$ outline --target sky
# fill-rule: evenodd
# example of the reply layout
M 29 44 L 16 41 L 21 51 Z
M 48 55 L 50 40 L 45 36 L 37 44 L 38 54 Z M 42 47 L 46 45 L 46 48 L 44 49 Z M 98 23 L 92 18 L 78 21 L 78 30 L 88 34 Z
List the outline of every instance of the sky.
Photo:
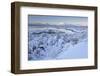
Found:
M 55 24 L 59 25 L 60 24 L 71 24 L 78 25 L 87 26 L 88 24 L 88 17 L 81 17 L 77 16 L 79 17 L 75 16 L 57 16 L 43 15 L 28 15 L 28 23 L 31 24 L 38 23 L 42 23 Z

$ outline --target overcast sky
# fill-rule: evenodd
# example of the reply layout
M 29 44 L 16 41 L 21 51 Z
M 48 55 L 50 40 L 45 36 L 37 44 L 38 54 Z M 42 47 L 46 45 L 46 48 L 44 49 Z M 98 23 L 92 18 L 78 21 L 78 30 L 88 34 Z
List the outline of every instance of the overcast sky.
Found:
M 55 24 L 59 24 L 57 25 L 62 24 L 69 24 L 80 25 L 84 26 L 88 25 L 88 17 L 81 17 L 77 16 L 79 17 L 75 16 L 53 16 L 39 15 L 29 15 L 28 18 L 28 22 L 29 24 L 40 23 L 44 23 Z

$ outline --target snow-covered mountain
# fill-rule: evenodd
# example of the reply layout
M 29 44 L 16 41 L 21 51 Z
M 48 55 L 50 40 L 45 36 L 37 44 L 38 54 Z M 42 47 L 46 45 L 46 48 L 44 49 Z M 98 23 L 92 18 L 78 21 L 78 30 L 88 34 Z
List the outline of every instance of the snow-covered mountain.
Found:
M 88 51 L 87 47 L 88 48 L 87 44 L 88 40 L 88 27 L 86 26 L 80 26 L 74 25 L 62 24 L 58 26 L 58 25 L 42 24 L 31 24 L 29 25 L 28 34 L 28 60 L 44 60 L 57 59 L 61 59 L 78 58 L 86 58 L 87 56 Z M 79 54 L 77 53 L 81 54 L 82 51 L 82 54 L 84 50 L 84 55 L 77 55 Z

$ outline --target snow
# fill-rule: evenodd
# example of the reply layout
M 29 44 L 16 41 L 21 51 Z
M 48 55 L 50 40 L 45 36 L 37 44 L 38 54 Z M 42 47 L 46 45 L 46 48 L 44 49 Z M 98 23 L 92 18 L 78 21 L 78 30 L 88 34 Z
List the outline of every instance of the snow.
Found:
M 87 50 L 88 52 L 87 48 L 88 50 L 88 45 L 86 41 L 85 42 L 81 42 L 74 46 L 72 44 L 68 49 L 68 50 L 61 53 L 55 58 L 58 59 L 70 59 L 83 58 L 87 58 L 88 56 Z
M 34 29 L 34 25 L 29 26 L 28 35 L 28 60 L 43 60 L 58 59 L 67 59 L 82 58 L 87 58 L 88 56 L 88 40 L 87 27 L 80 26 L 76 26 L 72 25 L 67 27 L 65 26 L 60 27 L 62 28 L 56 28 L 56 25 L 54 25 L 55 27 L 48 27 L 44 26 L 44 28 L 42 23 L 42 27 L 38 28 L 40 27 L 37 28 L 36 29 L 36 25 Z M 40 26 L 40 24 L 38 25 Z

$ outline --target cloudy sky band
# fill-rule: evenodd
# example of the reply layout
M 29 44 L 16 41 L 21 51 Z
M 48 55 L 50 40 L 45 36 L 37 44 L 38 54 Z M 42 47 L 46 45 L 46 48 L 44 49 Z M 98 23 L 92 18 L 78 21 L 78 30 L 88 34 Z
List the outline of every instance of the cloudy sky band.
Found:
M 77 16 L 79 17 L 75 16 L 56 16 L 42 15 L 28 15 L 28 22 L 29 24 L 42 23 L 55 24 L 59 25 L 60 23 L 60 25 L 63 24 L 69 24 L 78 25 L 87 26 L 88 22 L 88 17 L 81 17 Z

